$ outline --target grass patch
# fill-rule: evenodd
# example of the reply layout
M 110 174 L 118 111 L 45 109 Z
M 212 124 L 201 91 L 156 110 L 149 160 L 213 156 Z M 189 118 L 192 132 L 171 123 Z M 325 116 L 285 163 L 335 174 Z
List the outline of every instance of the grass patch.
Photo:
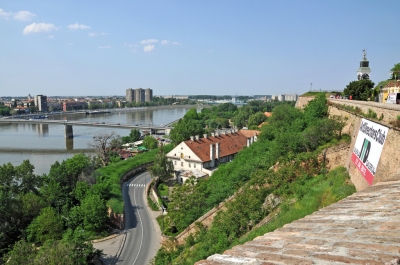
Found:
M 329 98 L 330 93 L 322 92 L 314 92 L 310 91 L 308 92 L 307 92 L 300 96 L 301 97 L 307 97 L 316 96 L 320 94 L 328 95 Z
M 99 182 L 108 183 L 111 187 L 111 197 L 109 201 L 107 201 L 106 205 L 111 208 L 114 213 L 123 214 L 123 199 L 121 190 L 120 183 L 122 176 L 131 170 L 144 164 L 154 161 L 154 156 L 158 153 L 159 149 L 158 148 L 153 150 L 139 154 L 134 157 L 112 164 L 106 167 L 101 168 L 95 171 L 96 180 Z M 165 152 L 167 153 L 173 149 L 173 144 L 168 144 L 163 147 Z
M 339 167 L 329 172 L 327 175 L 320 175 L 310 180 L 305 184 L 305 188 L 308 192 L 301 198 L 290 204 L 282 204 L 280 213 L 265 225 L 255 229 L 245 236 L 234 242 L 231 246 L 242 244 L 248 241 L 252 240 L 256 237 L 275 230 L 287 224 L 304 217 L 320 209 L 338 201 L 352 194 L 356 191 L 354 185 L 349 184 L 349 175 L 344 167 Z
M 149 197 L 147 197 L 149 207 L 154 211 L 158 211 L 159 209 L 158 205 Z
M 169 196 L 169 191 L 168 186 L 164 183 L 160 183 L 158 186 L 158 191 L 160 196 Z

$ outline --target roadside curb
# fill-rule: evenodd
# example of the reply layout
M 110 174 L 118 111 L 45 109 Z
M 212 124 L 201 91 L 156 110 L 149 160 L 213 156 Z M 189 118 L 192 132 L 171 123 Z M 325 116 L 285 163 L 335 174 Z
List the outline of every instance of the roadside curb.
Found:
M 119 234 L 115 234 L 108 236 L 104 238 L 92 240 L 91 243 L 95 243 L 102 242 L 107 240 L 112 239 L 122 234 L 123 233 L 117 233 Z
M 120 255 L 125 243 L 126 239 L 126 233 L 127 235 L 126 231 L 124 231 L 123 236 L 123 238 L 122 238 L 117 252 L 113 259 L 113 262 L 112 260 L 111 265 L 115 264 L 117 261 Z

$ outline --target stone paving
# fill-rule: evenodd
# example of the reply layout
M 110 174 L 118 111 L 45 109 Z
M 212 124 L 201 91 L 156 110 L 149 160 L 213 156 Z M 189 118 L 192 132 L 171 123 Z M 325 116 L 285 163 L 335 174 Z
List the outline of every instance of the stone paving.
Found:
M 202 261 L 197 261 L 196 265 L 248 264 L 257 265 L 288 264 L 329 264 L 361 264 L 368 265 L 383 264 L 387 265 L 400 264 L 400 180 L 379 183 L 363 191 L 358 192 L 340 201 L 272 232 L 268 233 L 242 245 L 236 246 L 222 254 L 215 254 Z

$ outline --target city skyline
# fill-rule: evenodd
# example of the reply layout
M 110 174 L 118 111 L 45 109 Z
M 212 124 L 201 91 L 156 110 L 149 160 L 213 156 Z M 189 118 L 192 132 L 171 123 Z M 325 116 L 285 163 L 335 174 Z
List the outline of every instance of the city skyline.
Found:
M 123 95 L 127 88 L 152 88 L 156 95 L 251 95 L 302 94 L 310 90 L 343 90 L 348 83 L 357 80 L 357 70 L 365 48 L 371 69 L 371 79 L 375 84 L 390 77 L 388 72 L 400 60 L 395 39 L 395 30 L 400 2 L 393 0 L 382 2 L 369 0 L 361 1 L 247 1 L 201 1 L 197 2 L 167 1 L 138 2 L 124 1 L 117 3 L 106 2 L 50 1 L 6 1 L 0 4 L 0 32 L 4 41 L 0 42 L 3 58 L 0 62 L 0 88 L 2 96 L 21 96 L 41 94 L 51 96 Z

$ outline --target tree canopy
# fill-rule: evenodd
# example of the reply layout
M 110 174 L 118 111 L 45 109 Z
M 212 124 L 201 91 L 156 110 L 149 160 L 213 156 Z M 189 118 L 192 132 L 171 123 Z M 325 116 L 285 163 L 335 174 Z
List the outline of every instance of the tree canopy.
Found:
M 356 100 L 360 100 L 367 101 L 371 96 L 373 92 L 372 88 L 374 88 L 374 83 L 370 80 L 360 80 L 358 81 L 353 81 L 348 84 L 344 90 L 344 94 L 350 96 L 352 96 L 352 99 Z
M 174 172 L 174 167 L 171 161 L 167 158 L 162 145 L 161 145 L 159 151 L 155 157 L 153 166 L 150 168 L 150 172 L 153 177 L 159 177 L 161 181 L 165 181 L 165 180 L 169 179 Z

